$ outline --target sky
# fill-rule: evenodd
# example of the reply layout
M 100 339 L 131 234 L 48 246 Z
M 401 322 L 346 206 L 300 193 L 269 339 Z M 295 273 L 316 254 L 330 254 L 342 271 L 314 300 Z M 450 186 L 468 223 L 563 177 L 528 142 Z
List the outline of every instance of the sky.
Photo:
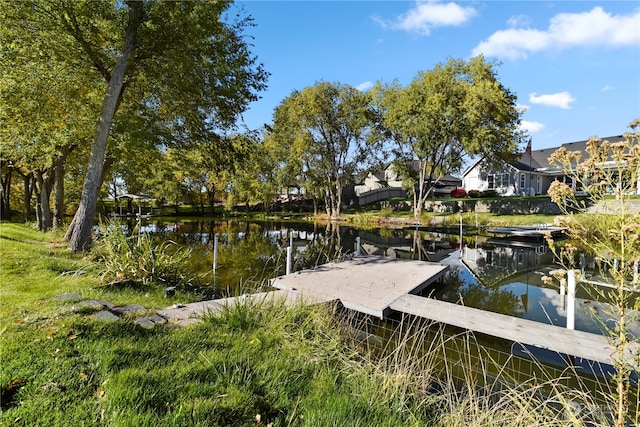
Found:
M 254 19 L 255 27 L 246 30 L 253 52 L 271 75 L 259 101 L 253 102 L 242 118 L 251 130 L 273 122 L 273 110 L 295 90 L 301 90 L 320 81 L 345 84 L 367 91 L 377 82 L 409 84 L 416 75 L 452 58 L 468 59 L 482 53 L 486 59 L 498 62 L 497 75 L 501 83 L 517 95 L 523 126 L 531 137 L 533 149 L 543 149 L 596 136 L 604 138 L 623 134 L 632 120 L 640 117 L 640 1 L 438 1 L 300 1 L 247 0 L 235 3 Z

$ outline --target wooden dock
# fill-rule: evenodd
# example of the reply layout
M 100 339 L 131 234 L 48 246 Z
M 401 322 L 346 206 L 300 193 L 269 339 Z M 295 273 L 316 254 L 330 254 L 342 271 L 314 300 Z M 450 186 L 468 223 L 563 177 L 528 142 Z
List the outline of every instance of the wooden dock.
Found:
M 279 290 L 175 306 L 160 310 L 159 314 L 175 324 L 183 325 L 195 322 L 203 315 L 219 313 L 222 307 L 240 303 L 248 298 L 255 302 L 277 300 L 290 304 L 298 303 L 313 304 L 335 301 L 339 301 L 347 308 L 376 317 L 383 318 L 394 312 L 404 313 L 477 332 L 575 357 L 608 364 L 613 350 L 604 336 L 565 328 L 436 300 L 415 295 L 445 274 L 449 266 L 435 263 L 370 256 L 345 261 L 329 263 L 312 270 L 306 270 L 273 279 L 272 286 Z M 634 345 L 630 351 L 639 352 L 640 346 Z
M 296 291 L 319 300 L 338 300 L 347 308 L 381 318 L 385 317 L 390 311 L 389 306 L 402 295 L 418 293 L 445 274 L 449 267 L 443 264 L 374 256 L 355 257 L 351 260 L 326 264 L 311 270 L 305 270 L 274 279 L 271 285 L 278 289 Z
M 604 336 L 586 332 L 574 330 L 510 316 L 413 295 L 404 295 L 392 303 L 390 308 L 396 311 L 401 312 L 493 336 L 553 351 L 559 353 L 607 364 L 611 364 L 611 357 L 613 350 Z M 640 349 L 637 345 L 631 351 L 636 352 Z
M 211 313 L 219 313 L 223 306 L 242 302 L 246 297 L 258 301 L 273 299 L 284 299 L 286 304 L 302 301 L 308 304 L 314 304 L 339 300 L 347 308 L 382 318 L 388 314 L 390 304 L 402 295 L 419 292 L 445 274 L 449 267 L 442 264 L 390 258 L 378 256 L 366 256 L 344 261 L 328 263 L 311 270 L 304 270 L 273 279 L 271 285 L 280 290 L 245 295 L 234 297 L 173 306 L 160 310 L 159 314 L 175 324 L 184 325 L 198 321 L 198 317 Z

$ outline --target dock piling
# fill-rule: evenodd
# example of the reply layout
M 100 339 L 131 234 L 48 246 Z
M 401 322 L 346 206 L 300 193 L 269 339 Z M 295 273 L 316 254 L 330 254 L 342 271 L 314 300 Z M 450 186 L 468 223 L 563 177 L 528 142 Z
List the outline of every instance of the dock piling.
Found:
M 286 275 L 288 275 L 291 273 L 292 259 L 292 246 L 288 246 L 287 248 L 286 261 Z
M 573 330 L 575 329 L 575 301 L 576 281 L 575 270 L 568 270 L 567 275 L 567 283 L 568 289 L 567 293 L 567 297 L 566 318 L 567 316 L 566 328 Z

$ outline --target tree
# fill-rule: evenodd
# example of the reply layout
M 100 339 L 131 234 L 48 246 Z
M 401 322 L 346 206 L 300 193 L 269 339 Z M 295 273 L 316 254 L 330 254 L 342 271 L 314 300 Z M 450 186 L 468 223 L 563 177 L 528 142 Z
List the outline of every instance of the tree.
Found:
M 225 16 L 232 3 L 201 1 L 179 2 L 129 1 L 94 2 L 35 1 L 17 2 L 7 7 L 20 11 L 21 20 L 10 21 L 10 25 L 18 25 L 38 37 L 29 37 L 41 44 L 29 48 L 41 49 L 52 34 L 61 40 L 49 54 L 48 62 L 72 63 L 103 83 L 104 96 L 92 144 L 92 152 L 78 209 L 67 234 L 70 239 L 70 249 L 77 251 L 89 248 L 97 199 L 105 174 L 105 162 L 110 132 L 119 126 L 117 112 L 124 105 L 129 113 L 138 114 L 151 130 L 161 127 L 168 139 L 166 143 L 185 143 L 233 127 L 238 116 L 265 86 L 267 74 L 251 54 L 242 32 L 253 23 L 240 12 L 232 18 Z M 153 123 L 151 119 L 160 119 L 160 126 Z
M 15 172 L 23 177 L 25 197 L 25 221 L 29 218 L 31 207 L 31 197 L 35 190 L 38 203 L 37 215 L 40 228 L 45 229 L 61 224 L 64 211 L 64 179 L 67 157 L 79 147 L 78 141 L 87 137 L 87 129 L 94 124 L 98 103 L 97 91 L 99 87 L 93 79 L 72 63 L 49 61 L 42 59 L 50 52 L 61 52 L 64 36 L 52 29 L 46 39 L 39 38 L 36 32 L 31 31 L 31 14 L 24 4 L 0 3 L 0 12 L 5 18 L 5 23 L 0 30 L 0 148 L 0 156 L 7 167 L 2 169 L 9 174 Z M 50 211 L 49 197 L 55 189 L 55 200 L 53 216 Z M 9 193 L 3 193 L 4 205 L 9 206 Z M 10 182 L 10 175 L 4 175 L 4 182 Z
M 305 177 L 305 181 L 315 182 L 323 190 L 326 204 L 327 216 L 338 217 L 341 209 L 343 188 L 354 179 L 357 174 L 379 163 L 382 147 L 373 130 L 376 123 L 370 96 L 350 86 L 337 83 L 320 82 L 301 91 L 295 91 L 278 106 L 274 115 L 273 138 L 287 153 L 288 158 L 283 160 L 285 164 L 293 165 L 298 172 L 288 171 L 289 176 Z
M 566 271 L 555 272 L 554 276 L 563 280 L 568 269 L 579 277 L 581 270 L 576 268 L 576 251 L 580 249 L 595 257 L 598 263 L 602 280 L 613 288 L 591 286 L 591 290 L 605 299 L 612 302 L 610 311 L 601 313 L 600 324 L 612 347 L 612 365 L 617 369 L 613 379 L 617 386 L 613 396 L 607 396 L 615 403 L 616 426 L 628 425 L 630 391 L 634 388 L 636 396 L 636 418 L 639 397 L 637 386 L 631 387 L 630 376 L 633 371 L 640 371 L 639 337 L 632 334 L 632 326 L 639 321 L 640 301 L 637 297 L 640 280 L 638 265 L 640 261 L 640 213 L 632 211 L 629 203 L 633 194 L 637 193 L 640 176 L 640 133 L 634 130 L 640 125 L 640 120 L 635 120 L 630 126 L 634 132 L 624 133 L 624 141 L 613 143 L 596 138 L 589 139 L 587 147 L 587 157 L 583 159 L 581 151 L 568 151 L 563 147 L 554 152 L 550 159 L 551 163 L 561 167 L 570 180 L 586 189 L 588 194 L 587 200 L 578 197 L 570 185 L 559 181 L 554 181 L 548 191 L 552 199 L 561 209 L 560 225 L 567 227 L 571 243 L 560 245 L 547 238 L 551 248 Z M 592 203 L 600 207 L 601 214 L 587 213 L 587 209 Z M 614 319 L 613 326 L 607 324 L 606 319 Z M 631 423 L 637 425 L 638 419 Z
M 375 89 L 377 104 L 382 120 L 384 136 L 396 144 L 394 168 L 402 177 L 408 191 L 413 195 L 414 215 L 418 222 L 425 201 L 439 179 L 446 174 L 459 171 L 466 156 L 486 155 L 496 160 L 511 160 L 515 155 L 523 136 L 519 128 L 519 112 L 516 106 L 516 96 L 496 80 L 495 63 L 486 62 L 480 55 L 467 61 L 450 59 L 446 64 L 439 64 L 432 70 L 419 73 L 407 87 L 403 88 L 396 82 L 386 85 L 378 84 Z

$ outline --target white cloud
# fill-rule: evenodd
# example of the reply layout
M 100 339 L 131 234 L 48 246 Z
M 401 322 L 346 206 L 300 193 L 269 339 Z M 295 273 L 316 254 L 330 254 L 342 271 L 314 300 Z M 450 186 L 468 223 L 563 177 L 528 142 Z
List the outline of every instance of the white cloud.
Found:
M 431 31 L 434 27 L 452 26 L 458 26 L 468 21 L 477 13 L 475 9 L 471 7 L 463 7 L 454 2 L 445 3 L 438 0 L 432 0 L 422 1 L 418 0 L 412 9 L 401 15 L 394 21 L 387 21 L 380 18 L 372 18 L 384 28 L 388 28 L 399 29 L 411 32 L 416 32 L 423 35 L 429 35 Z
M 575 100 L 569 92 L 565 91 L 554 94 L 547 94 L 539 95 L 535 93 L 531 93 L 529 96 L 529 102 L 542 105 L 564 109 L 571 109 L 571 103 L 575 101 Z
M 528 26 L 530 22 L 530 18 L 528 16 L 524 15 L 517 15 L 510 17 L 507 22 L 508 26 L 512 28 L 519 27 L 523 27 Z
M 610 91 L 614 89 L 614 87 L 609 85 L 607 85 L 603 86 L 600 90 L 602 91 L 600 92 L 606 92 Z
M 522 120 L 520 124 L 520 128 L 523 130 L 527 131 L 529 133 L 535 133 L 543 129 L 545 126 L 544 124 L 539 122 Z
M 361 83 L 355 88 L 359 90 L 359 91 L 364 92 L 370 89 L 374 86 L 373 82 L 369 81 L 368 81 Z
M 637 46 L 640 42 L 640 8 L 631 14 L 623 15 L 612 15 L 599 6 L 587 12 L 579 13 L 564 13 L 558 14 L 551 18 L 548 28 L 544 30 L 525 28 L 512 28 L 495 32 L 473 49 L 473 55 L 484 54 L 485 56 L 504 57 L 513 59 L 526 58 L 528 54 L 537 52 L 547 49 L 557 49 L 562 50 L 575 47 L 596 45 L 613 47 L 624 46 Z M 513 25 L 521 21 L 516 17 L 508 23 Z
M 516 109 L 522 113 L 524 113 L 528 111 L 530 107 L 528 106 L 530 105 L 522 104 L 517 104 L 516 107 Z

